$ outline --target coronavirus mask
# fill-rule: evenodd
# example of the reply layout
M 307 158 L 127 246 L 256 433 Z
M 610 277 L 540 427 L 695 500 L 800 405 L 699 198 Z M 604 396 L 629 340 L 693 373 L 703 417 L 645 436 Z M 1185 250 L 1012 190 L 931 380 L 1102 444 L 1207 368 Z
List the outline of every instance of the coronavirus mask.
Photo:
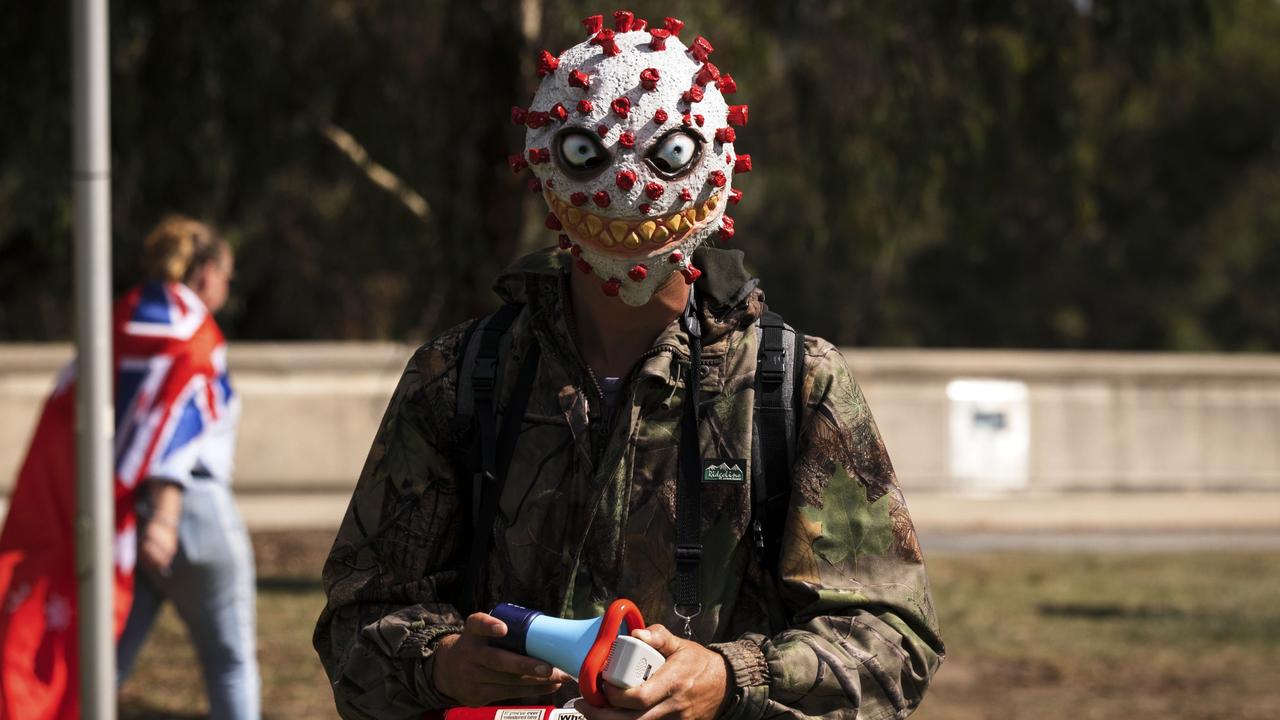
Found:
M 684 24 L 672 17 L 654 29 L 628 11 L 614 13 L 614 29 L 605 28 L 602 15 L 584 20 L 589 38 L 558 56 L 542 50 L 537 60 L 541 83 L 529 108 L 512 108 L 512 121 L 527 127 L 525 152 L 508 159 L 514 172 L 532 168 L 531 188 L 541 192 L 550 208 L 546 227 L 559 233 L 559 247 L 573 256 L 576 269 L 598 277 L 602 291 L 631 305 L 643 305 L 673 273 L 680 272 L 687 283 L 693 283 L 701 273 L 692 263 L 692 252 L 710 236 L 726 242 L 734 233 L 733 220 L 725 215 L 726 205 L 737 203 L 742 194 L 732 188 L 732 175 L 751 170 L 751 157 L 734 152 L 735 129 L 747 122 L 747 106 L 727 104 L 725 96 L 737 90 L 733 79 L 708 60 L 713 46 L 700 35 L 687 46 L 678 37 Z

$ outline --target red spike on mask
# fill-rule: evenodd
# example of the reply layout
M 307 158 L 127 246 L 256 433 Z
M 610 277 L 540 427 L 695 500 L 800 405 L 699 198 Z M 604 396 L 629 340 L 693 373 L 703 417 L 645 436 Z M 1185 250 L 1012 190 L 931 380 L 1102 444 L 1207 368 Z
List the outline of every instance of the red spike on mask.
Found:
M 625 97 L 619 97 L 612 101 L 611 108 L 614 114 L 623 119 L 628 117 L 631 107 L 631 103 L 629 99 Z
M 639 212 L 646 215 L 650 213 L 652 209 L 650 203 L 642 203 L 636 207 L 639 211 Z
M 587 31 L 588 35 L 594 35 L 599 32 L 603 27 L 603 15 L 594 15 L 586 18 L 582 21 L 582 24 Z
M 632 31 L 645 31 L 647 28 L 647 20 L 642 18 L 638 18 L 633 21 L 631 28 Z
M 524 125 L 527 118 L 527 109 L 520 107 L 514 105 L 511 109 L 510 115 L 512 124 L 517 125 Z
M 616 297 L 620 291 L 622 283 L 620 279 L 616 278 L 610 278 L 601 285 L 602 292 L 607 296 L 612 297 Z
M 588 201 L 588 197 L 584 192 L 575 192 L 569 197 L 573 205 L 578 206 L 584 205 Z
M 513 174 L 517 174 L 529 167 L 527 162 L 522 154 L 513 154 L 508 157 L 508 164 Z
M 592 267 L 590 263 L 583 259 L 579 258 L 576 263 L 576 266 L 578 270 L 585 274 L 590 274 L 592 270 Z
M 563 122 L 568 118 L 568 113 L 563 104 L 558 103 L 552 107 L 548 114 L 553 119 L 559 122 Z
M 734 165 L 734 174 L 751 172 L 752 168 L 752 162 L 750 154 L 739 154 L 735 160 Z
M 710 55 L 714 50 L 711 44 L 703 36 L 697 36 L 689 48 L 689 53 L 699 62 L 705 63 Z
M 672 264 L 680 264 L 683 260 L 683 254 L 679 251 L 673 251 L 668 258 L 668 262 Z
M 556 231 L 562 230 L 563 228 L 561 221 L 553 212 L 549 212 L 545 220 L 545 225 L 548 229 Z
M 569 250 L 572 246 L 572 242 L 570 238 L 567 234 L 560 234 L 558 237 L 558 247 L 563 250 Z
M 696 85 L 704 86 L 709 83 L 716 82 L 720 79 L 721 75 L 719 69 L 713 64 L 707 61 L 699 70 L 695 78 Z
M 693 285 L 702 274 L 700 270 L 691 264 L 681 269 L 681 273 L 684 277 L 686 284 Z
M 692 116 L 686 112 L 682 117 L 681 121 L 683 125 L 687 127 L 692 126 L 693 122 Z
M 658 28 L 652 28 L 647 31 L 652 36 L 649 44 L 651 49 L 655 51 L 661 51 L 666 49 L 666 41 L 672 35 L 669 31 Z
M 692 191 L 688 188 L 683 188 L 680 192 L 679 196 L 681 200 L 685 202 L 689 202 L 693 200 Z
M 577 106 L 578 112 L 585 115 L 591 113 L 594 108 L 593 103 L 589 100 L 583 99 L 578 101 Z
M 731 105 L 728 109 L 728 115 L 727 119 L 730 125 L 743 126 L 747 125 L 748 119 L 748 105 Z
M 571 71 L 568 78 L 568 84 L 573 87 L 578 87 L 584 89 L 584 90 L 589 88 L 589 79 L 586 73 L 576 69 Z
M 736 139 L 736 132 L 732 127 L 718 128 L 715 133 L 715 138 L 717 142 L 724 143 L 733 143 Z
M 615 28 L 617 32 L 628 32 L 633 29 L 634 15 L 632 12 L 620 10 L 614 13 Z
M 593 202 L 599 207 L 603 208 L 609 206 L 611 202 L 611 198 L 607 192 L 603 190 L 599 190 L 593 196 Z
M 525 123 L 529 128 L 534 129 L 540 128 L 546 125 L 549 121 L 549 114 L 544 111 L 531 111 L 526 114 Z
M 704 98 L 704 91 L 702 87 L 695 85 L 684 92 L 681 97 L 683 101 L 692 103 L 697 102 L 701 102 Z
M 631 148 L 635 146 L 635 134 L 631 131 L 624 131 L 619 136 L 618 143 L 624 147 Z
M 705 116 L 699 114 L 694 115 L 694 120 L 697 126 L 702 127 L 705 122 Z
M 732 77 L 732 76 L 726 73 L 721 76 L 719 80 L 716 81 L 716 85 L 723 95 L 728 95 L 736 93 L 737 89 L 736 83 Z
M 655 111 L 653 118 L 653 123 L 660 125 L 664 123 L 668 120 L 668 114 L 664 109 L 660 108 Z
M 721 242 L 726 242 L 734 236 L 735 232 L 735 228 L 733 218 L 724 215 L 721 219 L 721 226 L 718 232 Z
M 606 28 L 599 31 L 595 35 L 589 42 L 594 45 L 600 45 L 605 56 L 617 56 L 621 51 L 615 41 L 615 31 Z
M 660 72 L 655 68 L 647 68 L 640 73 L 640 83 L 643 88 L 648 91 L 652 91 L 656 89 L 657 84 L 660 78 Z
M 555 72 L 559 65 L 559 59 L 548 51 L 544 49 L 539 54 L 537 58 L 537 73 L 540 78 L 546 76 Z
M 550 161 L 550 151 L 546 148 L 533 148 L 528 151 L 529 162 L 533 165 L 539 165 Z
M 635 172 L 629 169 L 625 169 L 617 173 L 615 180 L 617 186 L 623 190 L 630 190 L 635 184 L 637 177 Z
M 708 178 L 708 182 L 717 188 L 724 187 L 727 181 L 726 175 L 723 171 L 718 170 L 711 172 Z
M 647 269 L 644 265 L 636 264 L 627 272 L 630 279 L 636 282 L 642 282 L 647 276 Z
M 684 25 L 683 21 L 672 17 L 666 17 L 664 20 L 664 27 L 671 35 L 678 36 Z
M 743 195 L 743 191 L 739 189 L 735 188 L 730 190 L 729 194 L 728 201 L 731 204 L 737 205 L 740 201 Z
M 597 133 L 599 137 L 604 138 L 608 135 L 609 129 L 606 125 L 600 124 L 597 128 Z
M 648 182 L 645 187 L 645 194 L 651 199 L 657 200 L 663 195 L 665 187 L 661 183 L 655 182 Z

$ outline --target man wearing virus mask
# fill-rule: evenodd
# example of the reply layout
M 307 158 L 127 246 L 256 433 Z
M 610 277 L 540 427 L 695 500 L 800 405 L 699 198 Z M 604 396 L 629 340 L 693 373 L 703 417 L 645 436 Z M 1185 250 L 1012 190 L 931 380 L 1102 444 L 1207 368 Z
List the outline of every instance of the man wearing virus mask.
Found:
M 579 694 L 573 678 L 535 659 L 489 646 L 508 629 L 485 611 L 505 601 L 567 618 L 597 617 L 614 598 L 629 597 L 652 625 L 637 635 L 667 659 L 643 685 L 627 690 L 606 686 L 607 706 L 575 705 L 591 720 L 785 716 L 905 717 L 918 705 L 944 654 L 914 528 L 867 403 L 836 348 L 820 338 L 805 337 L 771 313 L 738 252 L 704 246 L 729 241 L 736 228 L 724 211 L 742 199 L 732 176 L 752 169 L 750 157 L 735 150 L 736 130 L 748 122 L 747 106 L 728 104 L 736 83 L 710 60 L 713 48 L 701 35 L 685 43 L 679 19 L 651 25 L 620 10 L 607 28 L 600 15 L 584 20 L 588 39 L 557 56 L 544 51 L 537 61 L 541 84 L 529 108 L 513 108 L 512 120 L 527 127 L 525 151 L 507 160 L 545 198 L 557 246 L 518 261 L 495 285 L 506 306 L 496 314 L 452 329 L 416 351 L 387 410 L 323 574 L 328 600 L 314 636 L 341 714 L 348 718 L 407 718 L 458 705 L 562 704 Z

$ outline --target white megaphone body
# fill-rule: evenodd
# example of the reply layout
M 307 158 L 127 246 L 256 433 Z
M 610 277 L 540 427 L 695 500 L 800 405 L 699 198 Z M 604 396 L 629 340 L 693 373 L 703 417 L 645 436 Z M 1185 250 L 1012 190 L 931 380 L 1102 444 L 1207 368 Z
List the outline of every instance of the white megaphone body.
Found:
M 490 639 L 491 645 L 543 660 L 576 678 L 585 700 L 595 706 L 608 706 L 599 684 L 601 679 L 621 688 L 631 688 L 643 683 L 664 661 L 662 655 L 648 645 L 628 635 L 631 630 L 644 628 L 644 621 L 638 610 L 628 599 L 614 600 L 603 617 L 573 620 L 548 616 L 538 611 L 507 603 L 498 604 L 490 614 L 507 624 L 506 636 Z

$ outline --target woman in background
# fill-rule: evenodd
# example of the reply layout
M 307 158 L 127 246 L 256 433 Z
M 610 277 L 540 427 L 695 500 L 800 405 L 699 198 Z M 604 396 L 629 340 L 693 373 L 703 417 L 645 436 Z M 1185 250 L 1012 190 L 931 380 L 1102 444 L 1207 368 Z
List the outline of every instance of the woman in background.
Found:
M 239 404 L 227 377 L 225 341 L 212 315 L 226 303 L 233 266 L 231 248 L 207 225 L 176 215 L 161 222 L 144 240 L 142 264 L 146 281 L 119 300 L 114 307 L 116 552 L 116 618 L 120 682 L 127 676 L 164 600 L 171 600 L 186 626 L 202 663 L 212 718 L 258 718 L 260 683 L 256 658 L 254 573 L 251 547 L 229 489 Z M 6 612 L 0 612 L 0 718 L 77 718 L 75 574 L 72 526 L 74 503 L 74 377 L 70 370 L 63 375 L 45 407 L 15 487 L 9 516 L 0 539 L 0 587 Z
M 136 579 L 132 607 L 118 645 L 119 678 L 126 678 L 165 599 L 172 601 L 194 644 L 203 669 L 212 719 L 258 718 L 260 683 L 256 658 L 254 569 L 250 541 L 229 489 L 239 405 L 226 371 L 226 348 L 219 332 L 208 352 L 213 372 L 210 382 L 197 382 L 170 437 L 168 448 L 151 466 L 138 498 L 138 543 L 140 571 Z M 139 290 L 142 297 L 133 314 L 146 320 L 185 305 L 192 325 L 201 313 L 215 314 L 227 301 L 234 260 L 229 246 L 205 225 L 180 216 L 164 220 L 144 241 L 143 268 L 150 281 Z M 202 360 L 206 347 L 197 341 L 193 359 Z M 128 371 L 121 367 L 119 397 Z M 147 372 L 140 367 L 134 372 L 139 379 Z

